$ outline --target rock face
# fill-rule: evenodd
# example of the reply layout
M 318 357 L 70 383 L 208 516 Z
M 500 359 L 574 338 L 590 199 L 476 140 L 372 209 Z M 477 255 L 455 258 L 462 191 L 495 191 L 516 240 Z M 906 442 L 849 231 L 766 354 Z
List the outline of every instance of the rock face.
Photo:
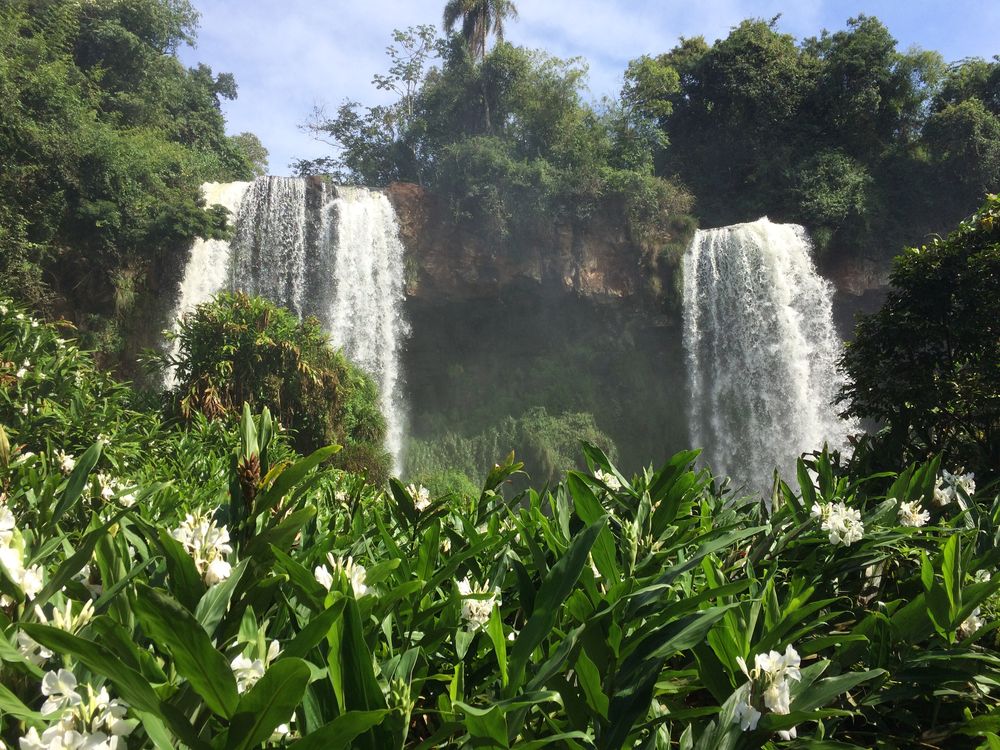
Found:
M 442 200 L 415 184 L 395 183 L 387 187 L 387 194 L 396 211 L 401 237 L 408 251 L 407 296 L 430 302 L 438 298 L 454 301 L 499 298 L 506 290 L 535 286 L 556 289 L 595 301 L 632 299 L 649 288 L 644 251 L 629 239 L 622 221 L 596 219 L 588 223 L 586 230 L 564 224 L 533 227 L 531 242 L 506 244 L 488 239 L 452 220 L 447 206 Z

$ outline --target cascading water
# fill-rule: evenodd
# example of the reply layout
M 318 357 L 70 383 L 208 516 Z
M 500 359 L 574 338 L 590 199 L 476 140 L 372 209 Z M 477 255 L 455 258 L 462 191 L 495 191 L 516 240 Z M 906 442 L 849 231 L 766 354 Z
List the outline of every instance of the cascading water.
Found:
M 189 258 L 179 288 L 177 305 L 171 317 L 176 332 L 177 322 L 183 314 L 192 310 L 198 305 L 208 300 L 216 293 L 228 285 L 230 244 L 227 240 L 214 240 L 196 239 L 192 244 Z M 207 183 L 202 185 L 202 193 L 208 206 L 217 205 L 225 207 L 232 217 L 236 217 L 245 194 L 251 183 L 247 182 Z M 165 375 L 165 385 L 169 388 L 175 384 L 174 372 L 171 367 Z M 179 350 L 179 342 L 174 342 L 170 352 L 175 356 Z
M 794 462 L 801 452 L 822 447 L 843 448 L 852 425 L 838 418 L 832 403 L 842 381 L 836 363 L 842 348 L 832 318 L 832 286 L 817 274 L 810 257 L 810 244 L 804 229 L 796 225 L 773 224 L 765 218 L 755 222 L 697 232 L 683 260 L 684 339 L 690 386 L 690 425 L 692 444 L 704 448 L 704 458 L 717 474 L 728 475 L 756 490 L 769 491 L 775 466 L 786 479 L 794 476 Z
M 342 348 L 346 356 L 377 381 L 387 425 L 386 447 L 393 458 L 396 474 L 401 470 L 404 417 L 399 360 L 402 341 L 408 330 L 402 313 L 404 256 L 394 212 L 385 194 L 367 189 L 329 186 L 324 181 L 267 176 L 250 183 L 234 183 L 224 197 L 240 196 L 234 204 L 215 200 L 217 194 L 206 189 L 208 203 L 219 202 L 234 211 L 234 234 L 231 242 L 196 242 L 187 268 L 175 317 L 186 313 L 224 288 L 264 296 L 302 316 L 311 315 L 322 321 L 334 346 Z

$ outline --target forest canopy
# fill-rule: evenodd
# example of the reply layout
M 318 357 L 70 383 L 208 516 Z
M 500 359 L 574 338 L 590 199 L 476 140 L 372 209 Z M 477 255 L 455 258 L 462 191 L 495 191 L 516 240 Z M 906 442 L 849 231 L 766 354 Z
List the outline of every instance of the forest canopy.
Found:
M 175 54 L 180 45 L 193 43 L 198 14 L 187 0 L 94 0 L 90 2 L 14 0 L 0 4 L 0 93 L 6 105 L 0 108 L 0 148 L 5 164 L 0 173 L 0 288 L 30 302 L 76 315 L 125 313 L 152 267 L 184 249 L 195 236 L 215 236 L 224 230 L 225 216 L 217 211 L 205 211 L 200 192 L 201 182 L 249 179 L 263 171 L 267 153 L 253 134 L 227 137 L 220 101 L 235 98 L 238 89 L 231 73 L 216 74 L 205 65 L 185 69 Z M 114 327 L 106 320 L 97 327 Z

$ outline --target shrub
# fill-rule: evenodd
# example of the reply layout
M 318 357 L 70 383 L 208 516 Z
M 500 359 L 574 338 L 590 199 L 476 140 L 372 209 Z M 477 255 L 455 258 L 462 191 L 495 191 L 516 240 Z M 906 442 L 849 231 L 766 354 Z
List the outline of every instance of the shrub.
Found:
M 180 351 L 164 360 L 175 368 L 177 385 L 171 390 L 178 412 L 188 420 L 197 411 L 211 418 L 232 413 L 246 403 L 255 409 L 268 408 L 280 424 L 292 430 L 294 445 L 305 453 L 327 444 L 342 444 L 356 460 L 352 468 L 366 468 L 376 476 L 388 474 L 386 453 L 382 450 L 386 424 L 379 408 L 376 384 L 331 347 L 317 320 L 299 321 L 293 314 L 261 298 L 224 293 L 183 319 L 176 337 Z

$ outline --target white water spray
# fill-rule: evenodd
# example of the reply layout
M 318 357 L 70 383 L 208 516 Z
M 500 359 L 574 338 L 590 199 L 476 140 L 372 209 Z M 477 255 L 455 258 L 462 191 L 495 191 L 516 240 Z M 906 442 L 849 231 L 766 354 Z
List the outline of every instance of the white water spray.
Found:
M 313 315 L 322 321 L 333 345 L 376 381 L 387 426 L 386 448 L 393 457 L 395 473 L 401 472 L 404 414 L 399 358 L 407 328 L 402 311 L 404 278 L 403 249 L 394 212 L 385 194 L 361 188 L 330 187 L 323 181 L 267 176 L 252 182 L 217 186 L 226 196 L 239 194 L 232 242 L 196 242 L 185 274 L 176 318 L 224 289 L 263 296 L 301 316 Z
M 718 475 L 728 475 L 756 490 L 769 492 L 775 466 L 786 480 L 793 479 L 795 460 L 801 452 L 821 448 L 825 441 L 832 448 L 844 448 L 852 425 L 839 419 L 832 402 L 843 381 L 836 364 L 842 348 L 832 319 L 832 286 L 817 274 L 810 257 L 810 245 L 804 229 L 796 225 L 773 224 L 765 218 L 756 222 L 697 232 L 683 260 L 684 341 L 691 390 L 690 425 L 692 444 L 704 448 L 706 461 Z
M 171 316 L 174 332 L 179 330 L 178 322 L 183 315 L 193 311 L 198 305 L 207 301 L 220 290 L 227 286 L 229 274 L 230 244 L 227 240 L 207 240 L 198 238 L 191 244 L 190 255 L 179 287 L 178 302 Z M 229 210 L 231 222 L 235 220 L 250 182 L 234 182 L 230 183 L 206 183 L 202 185 L 202 192 L 207 206 L 220 205 Z M 173 368 L 169 368 L 165 377 L 165 385 L 169 388 L 176 383 Z M 171 347 L 171 355 L 179 353 L 179 342 L 174 342 Z

